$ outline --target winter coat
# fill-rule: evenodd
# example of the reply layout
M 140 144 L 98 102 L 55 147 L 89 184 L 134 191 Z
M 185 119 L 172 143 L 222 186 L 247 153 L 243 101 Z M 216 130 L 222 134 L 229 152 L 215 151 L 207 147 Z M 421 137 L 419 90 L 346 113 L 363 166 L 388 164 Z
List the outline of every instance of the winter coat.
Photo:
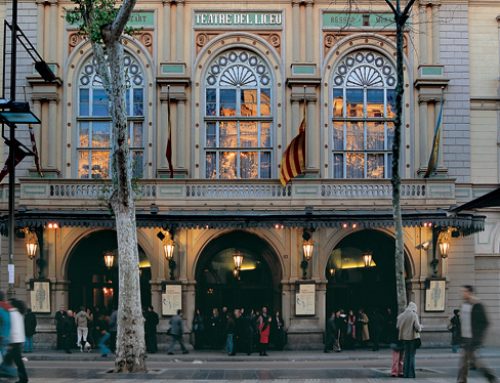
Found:
M 37 320 L 35 315 L 32 311 L 28 311 L 25 315 L 24 319 L 25 331 L 25 335 L 28 337 L 32 337 L 36 332 Z
M 24 320 L 23 315 L 15 308 L 9 309 L 11 324 L 10 335 L 10 339 L 9 343 L 13 344 L 20 343 L 25 343 L 25 337 Z
M 399 331 L 399 340 L 412 340 L 420 338 L 420 334 L 422 327 L 419 322 L 419 319 L 417 313 L 417 307 L 414 302 L 410 302 L 404 312 L 400 314 L 397 318 L 397 327 Z
M 269 342 L 271 326 L 270 327 L 271 318 L 267 317 L 261 317 L 261 321 L 260 319 L 259 322 L 258 327 L 260 335 L 259 338 L 259 342 L 262 344 L 268 344 Z
M 365 312 L 358 314 L 358 320 L 361 324 L 361 337 L 362 341 L 368 341 L 370 340 L 368 323 L 369 323 L 369 319 Z
M 170 320 L 170 333 L 171 335 L 182 336 L 183 334 L 183 321 L 180 315 L 174 315 Z
M 489 324 L 483 304 L 476 299 L 478 298 L 473 298 L 471 314 L 472 341 L 472 345 L 478 346 L 482 345 L 484 340 L 484 336 Z

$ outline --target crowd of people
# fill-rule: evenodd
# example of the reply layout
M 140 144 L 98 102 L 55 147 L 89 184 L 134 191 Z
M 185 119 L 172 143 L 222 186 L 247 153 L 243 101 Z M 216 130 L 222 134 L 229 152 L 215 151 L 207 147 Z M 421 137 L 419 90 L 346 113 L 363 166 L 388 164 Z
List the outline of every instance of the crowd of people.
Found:
M 237 308 L 231 311 L 225 306 L 220 309 L 215 307 L 210 314 L 204 315 L 200 309 L 196 309 L 192 322 L 192 329 L 194 336 L 194 349 L 210 349 L 219 350 L 224 348 L 228 355 L 235 355 L 238 351 L 249 355 L 258 350 L 260 356 L 267 356 L 267 352 L 270 346 L 277 350 L 282 350 L 286 343 L 286 333 L 283 319 L 279 310 L 270 315 L 266 306 L 259 309 L 246 310 L 245 308 Z

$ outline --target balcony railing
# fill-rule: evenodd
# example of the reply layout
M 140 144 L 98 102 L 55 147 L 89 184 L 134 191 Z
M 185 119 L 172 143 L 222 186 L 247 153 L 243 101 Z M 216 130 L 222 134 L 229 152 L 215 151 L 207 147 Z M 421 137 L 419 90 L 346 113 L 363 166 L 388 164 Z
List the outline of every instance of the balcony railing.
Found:
M 170 207 L 223 206 L 236 204 L 244 206 L 271 206 L 320 205 L 325 208 L 338 208 L 352 204 L 358 208 L 380 205 L 391 205 L 392 195 L 392 187 L 389 180 L 338 180 L 298 179 L 285 187 L 275 180 L 236 180 L 157 179 L 153 180 L 143 180 L 134 185 L 138 205 L 149 205 L 153 203 Z M 21 179 L 18 201 L 19 205 L 47 207 L 58 206 L 94 206 L 105 205 L 111 192 L 111 185 L 109 181 L 72 179 Z M 413 205 L 417 208 L 436 206 L 448 206 L 455 203 L 455 180 L 432 180 L 412 179 L 403 181 L 401 187 L 402 205 Z M 6 185 L 0 185 L 0 203 L 6 203 Z

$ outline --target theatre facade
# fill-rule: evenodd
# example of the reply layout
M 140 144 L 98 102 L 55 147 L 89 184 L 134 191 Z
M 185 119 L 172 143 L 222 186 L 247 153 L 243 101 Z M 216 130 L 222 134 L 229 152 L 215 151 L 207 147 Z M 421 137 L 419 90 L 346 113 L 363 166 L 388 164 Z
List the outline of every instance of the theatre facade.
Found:
M 326 317 L 336 309 L 397 310 L 394 262 L 395 237 L 392 212 L 391 163 L 395 113 L 396 63 L 395 29 L 392 15 L 384 2 L 358 2 L 355 10 L 329 1 L 162 1 L 138 1 L 129 24 L 137 32 L 124 38 L 129 138 L 136 196 L 142 304 L 162 313 L 159 330 L 165 333 L 169 317 L 178 307 L 184 310 L 188 334 L 196 307 L 208 315 L 214 307 L 268 308 L 283 313 L 290 349 L 320 348 Z M 498 142 L 500 123 L 499 79 L 500 7 L 496 1 L 416 1 L 405 33 L 404 54 L 405 85 L 400 167 L 406 287 L 408 298 L 417 303 L 427 344 L 448 344 L 447 319 L 461 303 L 460 285 L 475 284 L 491 316 L 491 343 L 500 340 L 500 216 L 494 208 L 455 211 L 451 210 L 499 186 Z M 17 295 L 38 311 L 40 340 L 48 344 L 54 339 L 53 315 L 59 308 L 98 307 L 113 308 L 118 298 L 115 220 L 109 209 L 111 128 L 106 95 L 95 69 L 90 43 L 64 17 L 71 1 L 20 1 L 19 26 L 58 76 L 54 83 L 46 83 L 35 73 L 30 57 L 19 47 L 17 99 L 26 97 L 42 125 L 34 127 L 43 174 L 40 178 L 30 157 L 16 167 L 15 273 L 7 273 L 8 176 L 0 185 L 1 236 L 0 287 L 5 290 L 11 277 Z M 284 186 L 279 181 L 281 157 L 301 126 L 305 127 L 305 173 Z M 436 129 L 441 133 L 437 169 L 424 179 L 434 138 Z M 19 125 L 16 137 L 30 146 L 27 126 Z M 173 178 L 165 155 L 169 135 L 172 143 Z M 35 254 L 27 254 L 26 244 L 36 244 Z M 7 48 L 5 82 L 9 80 L 9 57 Z M 4 160 L 9 152 L 4 144 L 0 149 Z M 9 4 L 1 11 L 10 18 Z

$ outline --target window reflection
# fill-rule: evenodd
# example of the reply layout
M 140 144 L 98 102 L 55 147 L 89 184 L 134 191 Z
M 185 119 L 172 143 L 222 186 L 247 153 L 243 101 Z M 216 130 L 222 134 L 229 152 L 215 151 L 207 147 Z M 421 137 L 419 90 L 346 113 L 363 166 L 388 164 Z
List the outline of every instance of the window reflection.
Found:
M 102 86 L 102 82 L 96 73 L 91 56 L 82 67 L 78 80 L 79 89 L 77 125 L 78 129 L 78 143 L 77 147 L 78 167 L 78 178 L 93 178 L 98 179 L 110 177 L 110 158 L 112 139 L 111 119 L 109 113 L 109 99 Z M 133 57 L 126 53 L 124 59 L 127 83 L 126 98 L 126 111 L 129 117 L 128 130 L 128 142 L 130 146 L 130 152 L 134 177 L 142 177 L 144 166 L 144 81 L 140 66 Z
M 210 70 L 205 80 L 206 87 L 205 92 L 205 176 L 212 179 L 261 178 L 272 178 L 272 150 L 273 141 L 272 94 L 270 86 L 271 76 L 265 62 L 255 54 L 245 50 L 234 50 L 224 52 L 213 60 L 209 66 Z
M 332 117 L 333 163 L 332 170 L 334 178 L 390 178 L 392 173 L 391 164 L 391 152 L 394 139 L 395 95 L 395 87 L 396 83 L 394 65 L 384 56 L 376 52 L 365 50 L 361 50 L 349 54 L 340 60 L 334 71 L 333 79 L 334 87 L 332 91 Z

